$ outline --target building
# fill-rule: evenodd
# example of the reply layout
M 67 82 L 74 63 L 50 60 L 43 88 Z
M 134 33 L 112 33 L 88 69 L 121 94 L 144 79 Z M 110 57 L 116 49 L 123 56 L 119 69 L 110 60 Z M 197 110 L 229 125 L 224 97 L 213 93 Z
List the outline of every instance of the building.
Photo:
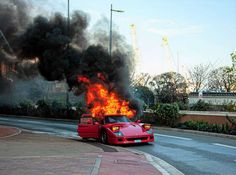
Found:
M 205 102 L 217 105 L 226 104 L 232 102 L 236 103 L 236 93 L 230 92 L 232 93 L 226 93 L 228 92 L 223 93 L 213 92 L 206 92 L 208 93 L 203 92 L 199 93 L 195 92 L 191 92 L 189 95 L 189 104 L 193 104 L 197 103 L 198 100 L 203 100 Z

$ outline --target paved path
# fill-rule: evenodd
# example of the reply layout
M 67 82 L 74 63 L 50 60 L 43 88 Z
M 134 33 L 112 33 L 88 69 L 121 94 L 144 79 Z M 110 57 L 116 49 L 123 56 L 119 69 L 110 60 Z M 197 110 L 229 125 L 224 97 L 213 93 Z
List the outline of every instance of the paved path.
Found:
M 62 175 L 70 174 L 83 175 L 124 175 L 128 174 L 133 175 L 159 175 L 163 174 L 153 164 L 153 162 L 148 159 L 145 154 L 131 152 L 124 149 L 114 149 L 116 148 L 105 149 L 102 145 L 99 147 L 93 145 L 93 141 L 88 142 L 83 142 L 79 140 L 62 138 L 43 134 L 36 134 L 23 131 L 20 134 L 16 128 L 11 128 L 0 126 L 1 135 L 5 136 L 0 138 L 0 175 L 16 175 L 20 174 L 29 175 L 53 174 Z

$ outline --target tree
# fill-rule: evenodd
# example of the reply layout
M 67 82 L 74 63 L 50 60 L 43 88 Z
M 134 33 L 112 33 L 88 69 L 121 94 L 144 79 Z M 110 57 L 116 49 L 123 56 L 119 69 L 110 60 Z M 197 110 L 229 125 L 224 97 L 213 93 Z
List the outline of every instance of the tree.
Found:
M 232 62 L 232 66 L 234 78 L 236 75 L 236 52 L 232 53 L 231 54 Z M 236 82 L 233 86 L 233 91 L 236 91 Z
M 135 87 L 134 88 L 134 95 L 138 98 L 142 100 L 143 100 L 144 103 L 148 106 L 152 106 L 154 103 L 154 94 L 148 87 L 144 86 L 137 86 Z
M 179 101 L 181 101 L 185 102 L 186 100 L 186 94 L 187 84 L 185 79 L 181 74 L 174 72 L 168 72 L 154 77 L 150 83 L 150 84 L 154 89 L 156 92 L 158 101 L 162 103 L 171 103 Z
M 215 91 L 218 92 L 218 91 L 222 92 L 232 92 L 234 91 L 234 87 L 236 83 L 236 77 L 233 67 L 224 66 L 226 67 L 221 67 L 212 71 L 210 74 L 208 81 L 209 90 Z
M 192 87 L 194 92 L 198 92 L 202 90 L 207 87 L 207 82 L 209 75 L 211 71 L 211 66 L 210 64 L 206 65 L 201 64 L 199 65 L 194 66 L 191 70 L 188 71 L 190 80 L 189 81 L 189 85 L 191 89 Z

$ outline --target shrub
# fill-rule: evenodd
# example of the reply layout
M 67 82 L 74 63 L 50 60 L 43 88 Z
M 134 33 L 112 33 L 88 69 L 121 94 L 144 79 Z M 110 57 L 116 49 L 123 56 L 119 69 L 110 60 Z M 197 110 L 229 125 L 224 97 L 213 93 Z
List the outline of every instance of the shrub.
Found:
M 222 105 L 225 111 L 232 112 L 236 112 L 236 102 L 231 101 L 230 103 Z
M 180 110 L 188 110 L 189 108 L 188 104 L 181 101 L 177 102 L 177 103 Z
M 34 106 L 33 102 L 29 101 L 24 101 L 20 103 L 19 104 L 17 107 L 18 110 L 17 111 L 18 114 L 23 115 L 31 115 L 35 114 L 35 104 Z
M 168 126 L 174 127 L 179 116 L 179 109 L 177 104 L 176 103 L 170 104 L 161 103 L 156 106 L 155 113 L 157 116 L 157 120 L 160 120 L 160 124 L 164 124 Z
M 225 124 L 208 124 L 208 122 L 200 121 L 195 121 L 189 120 L 191 121 L 187 121 L 180 125 L 178 126 L 181 126 L 183 129 L 183 124 L 185 129 L 189 129 L 201 131 L 214 132 L 218 133 L 222 133 L 227 134 L 232 133 L 232 127 L 231 129 L 227 123 Z
M 51 115 L 56 118 L 63 118 L 64 115 L 66 110 L 66 106 L 62 103 L 57 101 L 53 101 L 51 104 L 50 109 L 51 107 Z
M 196 103 L 189 106 L 190 110 L 197 111 L 221 111 L 236 112 L 236 102 L 231 101 L 231 102 L 226 104 L 220 105 L 216 105 L 205 102 L 202 100 L 200 100 Z M 180 103 L 180 108 L 183 108 Z
M 38 100 L 36 104 L 37 108 L 38 115 L 44 117 L 49 117 L 51 114 L 51 110 L 49 102 L 44 100 Z
M 11 105 L 4 104 L 0 104 L 0 114 L 17 115 L 35 116 L 44 117 L 62 118 L 69 119 L 79 119 L 82 113 L 85 113 L 85 108 L 82 103 L 77 103 L 72 106 L 70 104 L 68 110 L 67 109 L 65 103 L 62 102 L 64 101 L 53 100 L 55 101 L 43 100 L 41 99 L 36 102 L 36 104 L 30 101 L 24 101 L 16 105 L 11 104 Z
M 206 111 L 210 109 L 210 104 L 205 102 L 201 100 L 198 100 L 197 103 L 196 103 L 191 106 L 190 105 L 190 110 L 197 111 Z

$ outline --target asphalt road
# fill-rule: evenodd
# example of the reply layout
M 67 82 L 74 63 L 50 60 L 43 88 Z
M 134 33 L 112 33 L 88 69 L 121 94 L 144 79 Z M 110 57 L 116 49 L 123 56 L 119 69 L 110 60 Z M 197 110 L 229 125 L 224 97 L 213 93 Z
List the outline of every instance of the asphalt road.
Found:
M 194 175 L 236 175 L 236 140 L 211 136 L 200 135 L 173 131 L 155 130 L 155 142 L 150 144 L 140 145 L 135 146 L 133 145 L 124 147 L 139 150 L 150 154 L 158 157 L 162 159 L 175 167 L 181 171 L 185 174 Z M 76 130 L 77 126 L 76 122 L 54 121 L 50 120 L 22 118 L 18 117 L 5 117 L 0 115 L 0 124 L 20 127 L 25 129 L 32 130 L 35 132 L 45 132 L 47 133 L 65 137 L 72 137 L 72 138 L 77 136 Z

